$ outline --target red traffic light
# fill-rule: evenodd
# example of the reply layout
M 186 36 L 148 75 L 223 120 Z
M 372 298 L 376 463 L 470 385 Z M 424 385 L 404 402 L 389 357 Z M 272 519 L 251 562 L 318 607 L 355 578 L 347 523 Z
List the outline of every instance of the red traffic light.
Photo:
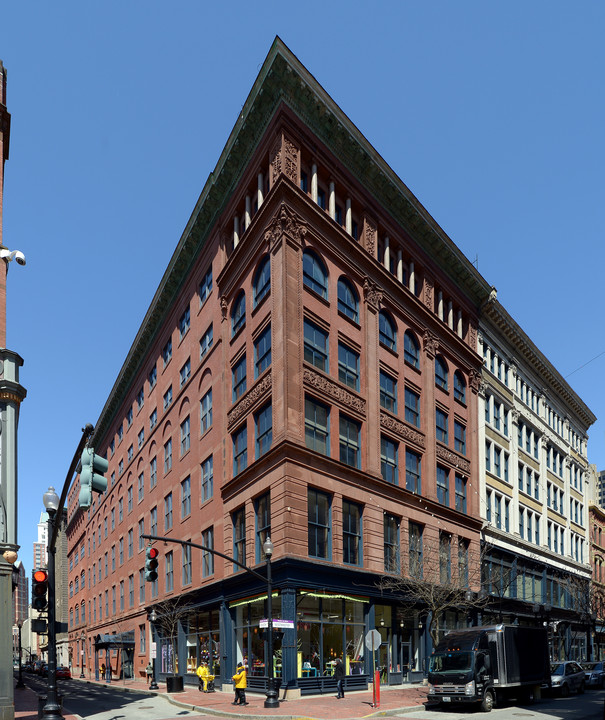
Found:
M 42 583 L 47 582 L 48 578 L 48 574 L 47 571 L 43 570 L 38 570 L 34 571 L 33 576 L 34 581 L 38 583 Z
M 158 557 L 159 553 L 159 552 L 156 548 L 150 547 L 147 550 L 147 557 L 150 559 L 154 559 Z

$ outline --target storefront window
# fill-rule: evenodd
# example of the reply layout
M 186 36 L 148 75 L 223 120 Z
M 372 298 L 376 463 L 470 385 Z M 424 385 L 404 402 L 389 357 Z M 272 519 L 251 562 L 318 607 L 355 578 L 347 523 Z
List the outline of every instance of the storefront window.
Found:
M 298 654 L 298 677 L 332 676 L 336 659 L 341 658 L 345 665 L 346 674 L 363 674 L 364 646 L 364 611 L 367 603 L 365 599 L 339 595 L 327 595 L 300 591 L 298 595 L 297 610 Z
M 219 617 L 218 610 L 208 612 L 201 612 L 191 616 L 189 620 L 189 628 L 187 638 L 187 673 L 194 673 L 199 665 L 203 662 L 207 662 L 211 674 L 220 676 L 220 650 Z
M 267 630 L 260 627 L 260 621 L 267 618 L 267 595 L 255 599 L 236 604 L 235 611 L 236 653 L 235 662 L 243 662 L 248 668 L 248 676 L 268 676 L 265 665 L 267 638 Z M 273 651 L 274 677 L 281 677 L 281 635 L 274 632 Z M 275 592 L 272 598 L 272 603 L 275 617 L 275 608 L 278 607 L 279 597 Z

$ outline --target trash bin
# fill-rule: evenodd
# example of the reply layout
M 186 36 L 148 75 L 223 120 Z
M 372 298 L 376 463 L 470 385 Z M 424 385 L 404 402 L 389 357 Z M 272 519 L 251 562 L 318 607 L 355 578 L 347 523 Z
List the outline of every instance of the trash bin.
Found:
M 44 714 L 44 708 L 47 702 L 47 695 L 38 695 L 38 718 L 42 718 Z M 62 712 L 63 704 L 62 706 L 63 697 L 60 693 L 57 696 L 57 702 Z

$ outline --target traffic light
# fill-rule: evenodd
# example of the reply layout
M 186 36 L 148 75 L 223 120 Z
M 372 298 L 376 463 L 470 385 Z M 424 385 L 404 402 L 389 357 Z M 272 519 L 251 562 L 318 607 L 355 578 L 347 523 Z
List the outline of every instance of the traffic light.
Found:
M 46 570 L 39 569 L 32 572 L 32 607 L 39 611 L 45 610 L 48 604 L 48 599 L 47 595 L 48 591 L 48 574 Z
M 157 569 L 158 565 L 158 558 L 159 552 L 156 548 L 149 546 L 146 550 L 145 576 L 145 580 L 149 582 L 154 582 L 158 577 Z
M 89 508 L 92 503 L 92 492 L 103 493 L 107 488 L 107 480 L 103 475 L 108 469 L 108 461 L 95 453 L 93 448 L 85 448 L 81 456 L 79 507 L 84 508 Z

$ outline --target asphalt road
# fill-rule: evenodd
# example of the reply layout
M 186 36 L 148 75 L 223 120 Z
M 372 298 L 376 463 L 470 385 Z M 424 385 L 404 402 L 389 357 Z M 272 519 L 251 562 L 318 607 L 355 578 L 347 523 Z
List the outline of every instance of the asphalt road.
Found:
M 63 695 L 64 714 L 77 715 L 88 720 L 142 720 L 174 720 L 186 717 L 201 718 L 206 716 L 173 706 L 163 696 L 147 696 L 121 689 L 117 691 L 110 686 L 97 685 L 67 680 L 57 680 L 59 693 Z M 30 675 L 24 677 L 26 684 L 40 694 L 46 694 L 46 683 L 45 679 Z
M 591 690 L 582 695 L 572 695 L 567 698 L 553 697 L 546 697 L 532 705 L 520 706 L 511 704 L 504 707 L 495 708 L 490 714 L 466 708 L 449 708 L 434 710 L 426 710 L 420 713 L 398 715 L 407 720 L 485 720 L 489 718 L 493 720 L 605 720 L 605 690 Z

